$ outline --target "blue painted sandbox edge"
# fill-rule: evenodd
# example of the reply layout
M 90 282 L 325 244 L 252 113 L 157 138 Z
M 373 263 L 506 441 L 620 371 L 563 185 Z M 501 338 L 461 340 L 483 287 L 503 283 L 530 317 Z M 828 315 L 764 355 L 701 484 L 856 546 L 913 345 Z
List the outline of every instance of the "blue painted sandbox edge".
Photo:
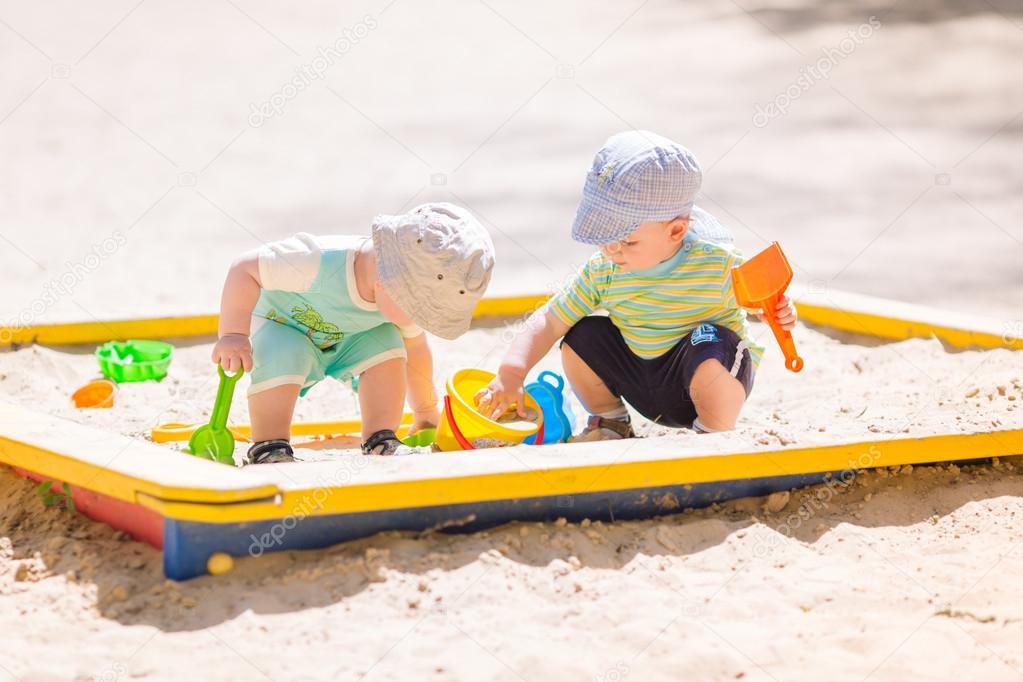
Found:
M 164 572 L 169 579 L 184 580 L 206 574 L 208 557 L 219 551 L 236 557 L 259 556 L 266 552 L 322 548 L 386 531 L 420 531 L 441 527 L 447 532 L 471 532 L 511 522 L 528 521 L 552 521 L 562 516 L 573 523 L 586 519 L 608 521 L 640 519 L 678 513 L 687 508 L 701 508 L 714 503 L 818 484 L 839 476 L 840 472 L 813 473 L 651 488 L 633 489 L 366 512 L 317 516 L 293 517 L 264 521 L 220 524 L 166 519 L 164 526 Z

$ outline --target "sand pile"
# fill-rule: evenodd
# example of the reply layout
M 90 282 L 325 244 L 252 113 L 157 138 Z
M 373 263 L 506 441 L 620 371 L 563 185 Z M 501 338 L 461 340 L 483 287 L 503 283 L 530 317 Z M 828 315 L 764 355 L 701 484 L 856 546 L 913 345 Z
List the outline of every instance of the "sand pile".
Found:
M 808 366 L 798 375 L 784 370 L 779 350 L 770 346 L 756 378 L 754 390 L 734 433 L 701 437 L 689 431 L 669 429 L 640 420 L 640 435 L 668 436 L 681 442 L 709 448 L 728 443 L 759 447 L 877 438 L 887 435 L 924 434 L 1023 427 L 1023 367 L 1016 352 L 1005 350 L 948 352 L 937 339 L 917 339 L 868 347 L 835 339 L 819 331 L 801 326 L 794 334 Z M 87 352 L 31 347 L 0 355 L 0 387 L 6 399 L 39 410 L 134 437 L 147 438 L 153 425 L 174 421 L 190 423 L 203 422 L 209 417 L 217 382 L 208 341 L 177 348 L 169 375 L 164 381 L 121 385 L 115 408 L 108 410 L 77 410 L 67 402 L 71 389 L 98 375 L 95 359 Z M 434 341 L 437 383 L 458 367 L 473 366 L 496 371 L 511 328 L 476 329 L 454 342 Z M 327 379 L 299 401 L 295 419 L 315 420 L 358 418 L 357 398 L 348 386 Z M 244 376 L 236 390 L 230 419 L 248 422 L 245 392 L 249 380 Z M 561 371 L 557 352 L 550 353 L 537 368 Z M 770 330 L 757 323 L 753 332 L 760 338 L 770 339 Z M 321 459 L 330 453 L 304 451 L 303 457 Z M 582 408 L 575 402 L 575 415 L 581 420 Z

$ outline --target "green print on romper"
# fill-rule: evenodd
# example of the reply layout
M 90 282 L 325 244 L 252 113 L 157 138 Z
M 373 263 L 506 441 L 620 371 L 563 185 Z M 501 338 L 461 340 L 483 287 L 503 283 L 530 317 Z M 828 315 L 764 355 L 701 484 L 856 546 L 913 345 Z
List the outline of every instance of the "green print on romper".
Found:
M 327 345 L 334 345 L 343 338 L 343 333 L 335 324 L 323 321 L 323 316 L 309 304 L 294 306 L 291 311 L 292 317 L 298 322 L 307 327 L 306 336 L 312 339 L 313 332 L 318 332 L 324 335 L 324 339 Z
M 365 238 L 336 235 L 323 237 L 307 237 L 316 240 L 321 255 L 318 265 L 303 264 L 301 271 L 307 279 L 301 285 L 302 291 L 291 291 L 284 289 L 264 288 L 253 311 L 254 315 L 290 328 L 305 336 L 315 347 L 325 351 L 351 340 L 354 336 L 388 323 L 378 309 L 360 298 L 355 287 L 354 260 L 356 249 L 364 243 Z M 308 282 L 314 267 L 316 272 L 312 282 Z M 283 283 L 271 280 L 270 287 Z M 284 281 L 283 285 L 290 286 L 293 282 Z

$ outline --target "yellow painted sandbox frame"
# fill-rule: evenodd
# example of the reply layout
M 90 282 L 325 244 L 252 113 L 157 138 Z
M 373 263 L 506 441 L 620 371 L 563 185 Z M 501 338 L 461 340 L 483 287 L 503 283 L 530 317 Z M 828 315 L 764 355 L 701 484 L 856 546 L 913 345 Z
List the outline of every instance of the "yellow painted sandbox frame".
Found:
M 955 313 L 938 309 L 841 291 L 793 293 L 801 321 L 823 327 L 889 340 L 900 340 L 933 336 L 956 348 L 1002 348 L 1023 349 L 1023 333 L 1013 328 L 1009 321 Z M 184 316 L 132 319 L 96 320 L 23 326 L 0 326 L 0 348 L 30 344 L 51 345 L 74 345 L 106 342 L 113 339 L 144 338 L 181 338 L 216 335 L 219 316 L 212 314 Z M 536 294 L 484 299 L 477 306 L 473 317 L 478 321 L 497 322 L 527 315 L 543 305 L 549 295 Z
M 709 451 L 662 438 L 588 444 L 530 446 L 402 459 L 345 456 L 333 461 L 237 469 L 182 455 L 167 448 L 106 432 L 0 402 L 0 461 L 38 478 L 66 482 L 97 518 L 131 531 L 164 548 L 166 575 L 182 579 L 204 573 L 208 556 L 217 550 L 238 555 L 281 549 L 324 546 L 381 530 L 484 525 L 519 519 L 570 518 L 634 518 L 812 483 L 864 468 L 1009 456 L 1023 453 L 1023 430 L 941 434 L 919 438 L 883 438 L 770 449 Z M 956 348 L 1021 348 L 1020 341 L 997 322 L 851 294 L 833 292 L 797 297 L 801 318 L 811 324 L 884 339 L 933 336 Z M 216 316 L 202 316 L 43 325 L 0 333 L 14 343 L 83 344 L 130 337 L 145 338 L 200 336 L 216 332 Z M 525 315 L 543 304 L 543 295 L 483 300 L 476 317 L 497 320 Z

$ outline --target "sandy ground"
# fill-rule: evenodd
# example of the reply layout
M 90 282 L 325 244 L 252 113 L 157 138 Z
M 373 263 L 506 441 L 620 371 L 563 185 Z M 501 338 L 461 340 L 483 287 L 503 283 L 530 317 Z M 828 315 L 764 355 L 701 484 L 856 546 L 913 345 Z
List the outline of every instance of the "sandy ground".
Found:
M 214 311 L 227 263 L 241 251 L 297 231 L 364 233 L 372 216 L 431 200 L 459 201 L 477 212 L 494 234 L 500 258 L 492 294 L 551 291 L 589 255 L 567 235 L 588 161 L 607 135 L 632 127 L 655 129 L 692 147 L 707 171 L 701 203 L 730 227 L 747 253 L 779 239 L 803 283 L 817 290 L 845 289 L 986 315 L 1009 334 L 1022 335 L 1023 93 L 1023 9 L 1009 0 L 878 0 L 583 3 L 407 1 L 279 5 L 253 0 L 17 4 L 0 0 L 0 324 Z M 241 561 L 232 575 L 165 584 L 156 552 L 66 511 L 44 507 L 28 482 L 0 469 L 0 679 L 442 679 L 451 680 L 802 679 L 1022 679 L 1020 465 L 1002 464 L 871 473 L 840 489 L 825 487 L 642 523 L 514 526 L 470 536 L 381 536 L 328 550 Z M 931 340 L 864 347 L 800 327 L 796 334 L 809 368 L 795 378 L 769 354 L 739 429 L 723 436 L 669 435 L 688 444 L 760 446 L 1020 426 L 1022 362 L 1009 351 L 950 353 Z M 179 344 L 171 376 L 163 383 L 124 387 L 113 411 L 76 413 L 65 402 L 68 391 L 96 372 L 90 349 L 27 348 L 0 355 L 0 397 L 141 439 L 154 423 L 207 416 L 215 388 L 207 340 Z M 474 331 L 456 342 L 436 344 L 441 375 L 455 365 L 495 366 L 513 328 Z M 283 96 L 285 82 L 317 65 L 318 51 L 347 35 L 350 49 L 271 115 L 253 119 L 253 106 Z M 328 381 L 299 405 L 300 419 L 355 416 L 351 391 Z M 806 74 L 827 54 L 832 60 L 827 78 Z M 758 117 L 769 103 L 784 105 L 785 114 Z M 241 398 L 232 416 L 246 418 Z
M 914 467 L 867 472 L 851 482 L 732 502 L 655 521 L 612 524 L 518 524 L 466 536 L 386 534 L 326 550 L 241 560 L 229 576 L 176 584 L 162 579 L 158 552 L 58 508 L 45 508 L 28 481 L 0 471 L 0 625 L 25 645 L 5 652 L 0 668 L 16 679 L 176 679 L 202 669 L 204 678 L 534 680 L 555 675 L 572 680 L 675 679 L 811 679 L 826 668 L 837 679 L 1016 679 L 1023 674 L 1023 591 L 1016 577 L 1023 564 L 1023 461 L 982 466 Z M 934 339 L 862 347 L 802 326 L 795 333 L 808 366 L 800 376 L 784 371 L 778 351 L 770 348 L 741 426 L 732 434 L 708 436 L 644 425 L 642 432 L 708 448 L 738 443 L 756 447 L 909 434 L 1023 427 L 1023 375 L 1017 353 L 1005 350 L 949 353 Z M 142 439 L 154 423 L 205 417 L 214 393 L 208 342 L 179 348 L 167 381 L 123 386 L 113 410 L 85 411 L 67 407 L 65 387 L 95 375 L 92 355 L 35 347 L 0 355 L 0 386 L 19 403 Z M 439 376 L 462 363 L 493 367 L 508 329 L 477 329 L 455 342 L 437 344 Z M 354 417 L 355 395 L 344 385 L 328 380 L 298 404 L 300 419 Z M 244 378 L 236 395 L 232 419 L 245 419 Z M 308 459 L 330 459 L 340 452 L 305 451 Z M 188 651 L 187 668 L 175 652 Z M 541 366 L 557 368 L 553 354 Z
M 912 471 L 866 473 L 847 488 L 817 487 L 777 500 L 745 500 L 652 522 L 513 525 L 468 536 L 386 534 L 322 551 L 281 554 L 241 561 L 230 576 L 177 583 L 161 579 L 159 553 L 58 508 L 43 508 L 25 480 L 0 470 L 0 623 L 5 631 L 2 669 L 13 679 L 382 679 L 531 680 L 535 679 L 768 680 L 819 679 L 822 670 L 832 679 L 1014 680 L 1021 676 L 1023 533 L 1020 465 L 1000 463 L 981 467 L 917 467 Z
M 871 346 L 849 343 L 801 325 L 794 334 L 807 366 L 799 375 L 784 370 L 780 353 L 765 325 L 754 323 L 754 337 L 768 347 L 740 424 L 734 432 L 702 438 L 689 430 L 668 429 L 636 417 L 641 436 L 667 436 L 676 442 L 712 448 L 729 444 L 772 446 L 880 438 L 886 435 L 922 435 L 941 432 L 970 432 L 1023 427 L 1023 366 L 1020 352 L 1007 350 L 948 352 L 938 340 L 919 339 Z M 211 342 L 178 346 L 169 375 L 164 381 L 120 385 L 116 406 L 109 410 L 78 410 L 68 400 L 69 389 L 100 377 L 92 352 L 61 350 L 35 346 L 0 355 L 0 387 L 9 398 L 26 406 L 125 435 L 147 439 L 154 425 L 170 422 L 201 423 L 209 419 L 218 379 L 210 360 Z M 433 339 L 438 384 L 456 368 L 473 366 L 495 371 L 507 342 L 518 327 L 513 322 L 503 328 L 477 329 L 452 342 Z M 357 397 L 346 384 L 327 379 L 316 386 L 296 407 L 295 420 L 353 419 L 359 416 Z M 230 420 L 243 423 L 249 421 L 245 394 L 249 381 L 246 375 L 237 384 Z M 543 369 L 561 372 L 558 354 L 553 350 L 537 367 L 530 379 Z M 331 458 L 331 450 L 299 453 L 307 459 Z M 582 425 L 583 408 L 570 396 L 579 429 Z

